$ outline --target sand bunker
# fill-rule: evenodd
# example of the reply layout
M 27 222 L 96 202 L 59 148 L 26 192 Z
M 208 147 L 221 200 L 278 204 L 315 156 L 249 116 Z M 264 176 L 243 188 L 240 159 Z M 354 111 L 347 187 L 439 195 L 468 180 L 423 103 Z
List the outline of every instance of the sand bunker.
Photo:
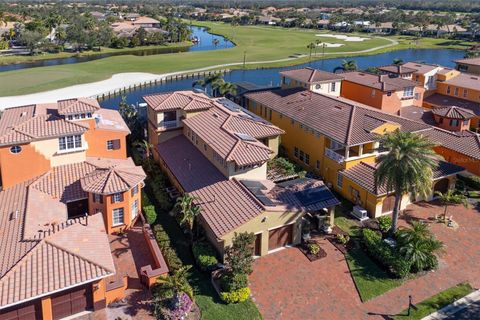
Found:
M 333 48 L 344 46 L 344 44 L 336 43 L 331 43 L 323 42 L 317 45 L 319 47 L 323 47 L 324 44 L 326 46 L 324 47 Z
M 369 38 L 365 38 L 354 36 L 339 35 L 329 34 L 316 34 L 316 36 L 321 37 L 328 37 L 349 42 L 360 42 L 371 39 Z

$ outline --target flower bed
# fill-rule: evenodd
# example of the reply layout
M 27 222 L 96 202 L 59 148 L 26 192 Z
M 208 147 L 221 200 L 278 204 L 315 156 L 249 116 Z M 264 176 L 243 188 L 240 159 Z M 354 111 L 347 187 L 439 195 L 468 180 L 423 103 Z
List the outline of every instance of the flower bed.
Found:
M 345 243 L 340 242 L 337 235 L 341 235 L 345 237 L 349 234 L 345 232 L 336 226 L 335 225 L 332 229 L 332 233 L 326 236 L 327 240 L 332 243 L 332 245 L 336 247 L 342 254 L 346 254 L 348 250 L 349 250 L 355 247 L 355 245 L 353 241 L 348 241 Z
M 299 246 L 299 250 L 312 262 L 318 260 L 327 256 L 327 253 L 314 241 L 309 241 Z

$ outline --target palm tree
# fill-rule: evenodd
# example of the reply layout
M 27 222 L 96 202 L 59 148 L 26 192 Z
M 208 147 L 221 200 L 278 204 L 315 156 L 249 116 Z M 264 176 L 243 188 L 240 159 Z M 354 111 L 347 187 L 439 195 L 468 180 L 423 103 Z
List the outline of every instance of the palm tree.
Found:
M 399 58 L 395 58 L 394 60 L 393 58 L 393 64 L 396 65 L 401 65 L 403 64 L 403 60 Z
M 194 201 L 199 199 L 187 193 L 185 193 L 182 197 L 178 198 L 175 206 L 179 209 L 182 215 L 180 222 L 182 225 L 186 225 L 189 230 L 192 242 L 193 240 L 193 228 L 196 218 L 201 212 L 201 207 L 196 205 L 195 205 Z
M 425 197 L 430 193 L 432 184 L 432 168 L 436 166 L 435 155 L 433 149 L 434 145 L 425 137 L 409 132 L 402 132 L 398 130 L 380 137 L 380 144 L 390 152 L 380 155 L 377 159 L 378 167 L 375 173 L 375 180 L 377 185 L 385 185 L 388 192 L 394 192 L 395 198 L 392 219 L 392 226 L 390 230 L 390 235 L 393 236 L 397 230 L 399 210 L 400 210 L 402 197 L 406 194 L 418 195 Z
M 310 51 L 309 54 L 309 58 L 311 61 L 312 51 L 312 50 L 316 48 L 316 45 L 313 43 L 309 43 L 311 44 L 307 45 L 307 47 Z
M 192 266 L 189 265 L 181 267 L 171 275 L 165 277 L 161 277 L 157 279 L 157 283 L 160 284 L 161 293 L 163 298 L 169 297 L 173 297 L 177 303 L 180 301 L 181 294 L 184 293 L 188 295 L 193 301 L 194 297 L 192 288 L 188 282 L 188 273 Z
M 225 96 L 229 95 L 234 96 L 237 94 L 237 87 L 235 84 L 228 82 L 223 81 L 223 83 L 219 84 L 217 88 L 216 86 L 216 91 L 218 92 L 220 96 Z
M 400 230 L 397 237 L 398 248 L 399 252 L 406 260 L 410 262 L 414 269 L 417 271 L 429 269 L 437 264 L 437 259 L 434 254 L 440 251 L 443 247 L 443 242 L 436 240 L 426 224 L 414 221 L 411 228 Z
M 318 45 L 319 47 L 322 43 L 323 44 L 321 40 L 317 39 L 316 41 L 315 39 L 315 56 L 317 55 L 317 51 Z
M 143 149 L 145 153 L 146 158 L 149 159 L 151 156 L 154 145 L 150 143 L 146 140 L 141 140 L 143 141 L 137 141 L 133 143 L 134 148 L 135 147 L 139 147 Z
M 447 220 L 447 214 L 448 208 L 450 205 L 461 204 L 466 208 L 469 206 L 468 199 L 465 195 L 457 193 L 456 193 L 451 189 L 443 193 L 441 192 L 435 192 L 435 195 L 437 195 L 440 201 L 444 206 L 444 222 L 448 221 Z
M 207 76 L 202 79 L 201 79 L 194 81 L 192 85 L 193 87 L 198 86 L 202 87 L 204 90 L 206 94 L 207 91 L 207 87 L 213 83 L 213 82 L 217 81 L 222 78 L 222 75 L 219 73 L 215 73 Z
M 347 72 L 348 71 L 356 71 L 358 68 L 357 64 L 355 60 L 343 60 L 341 64 L 341 66 L 337 67 L 334 69 L 334 73 L 340 70 Z

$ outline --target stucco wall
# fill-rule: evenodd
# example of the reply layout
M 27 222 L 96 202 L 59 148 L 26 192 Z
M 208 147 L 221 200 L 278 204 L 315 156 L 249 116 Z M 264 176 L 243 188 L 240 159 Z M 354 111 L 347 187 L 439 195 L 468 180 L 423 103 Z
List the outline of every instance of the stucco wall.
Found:
M 88 146 L 85 139 L 84 135 L 82 135 L 82 149 L 79 151 L 66 152 L 59 153 L 59 139 L 57 138 L 32 142 L 31 145 L 37 152 L 50 161 L 52 167 L 82 162 L 86 160 L 86 149 Z

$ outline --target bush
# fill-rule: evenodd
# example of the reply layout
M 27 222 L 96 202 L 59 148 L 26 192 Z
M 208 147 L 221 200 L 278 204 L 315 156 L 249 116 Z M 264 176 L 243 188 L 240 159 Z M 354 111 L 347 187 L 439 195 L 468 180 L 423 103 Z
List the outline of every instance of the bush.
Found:
M 379 228 L 384 233 L 391 229 L 392 224 L 392 220 L 390 216 L 382 216 L 378 218 Z
M 350 241 L 350 237 L 349 235 L 337 234 L 336 237 L 337 241 L 344 245 L 345 245 Z
M 244 288 L 248 286 L 248 276 L 245 274 L 225 274 L 220 280 L 220 286 L 223 292 L 232 292 Z
M 319 245 L 315 243 L 310 243 L 312 244 L 308 244 L 308 249 L 309 253 L 313 255 L 317 255 L 319 253 L 320 249 Z
M 206 271 L 212 266 L 217 265 L 218 261 L 216 257 L 216 252 L 208 242 L 198 242 L 193 244 L 192 248 L 193 254 L 195 258 L 197 264 L 202 271 Z
M 170 272 L 174 272 L 180 269 L 183 265 L 176 252 L 171 246 L 170 242 L 170 238 L 161 225 L 155 225 L 153 228 L 156 240 L 170 270 Z
M 242 302 L 247 300 L 249 298 L 250 294 L 250 289 L 247 287 L 230 292 L 222 292 L 221 295 L 221 299 L 227 303 L 227 304 L 236 303 Z
M 471 176 L 465 177 L 467 176 L 458 175 L 458 179 L 464 182 L 466 186 L 467 186 L 475 190 L 480 190 L 480 177 L 476 176 Z
M 157 214 L 154 206 L 153 205 L 143 206 L 143 210 L 147 223 L 151 225 L 151 224 L 155 223 L 155 222 L 157 218 Z

